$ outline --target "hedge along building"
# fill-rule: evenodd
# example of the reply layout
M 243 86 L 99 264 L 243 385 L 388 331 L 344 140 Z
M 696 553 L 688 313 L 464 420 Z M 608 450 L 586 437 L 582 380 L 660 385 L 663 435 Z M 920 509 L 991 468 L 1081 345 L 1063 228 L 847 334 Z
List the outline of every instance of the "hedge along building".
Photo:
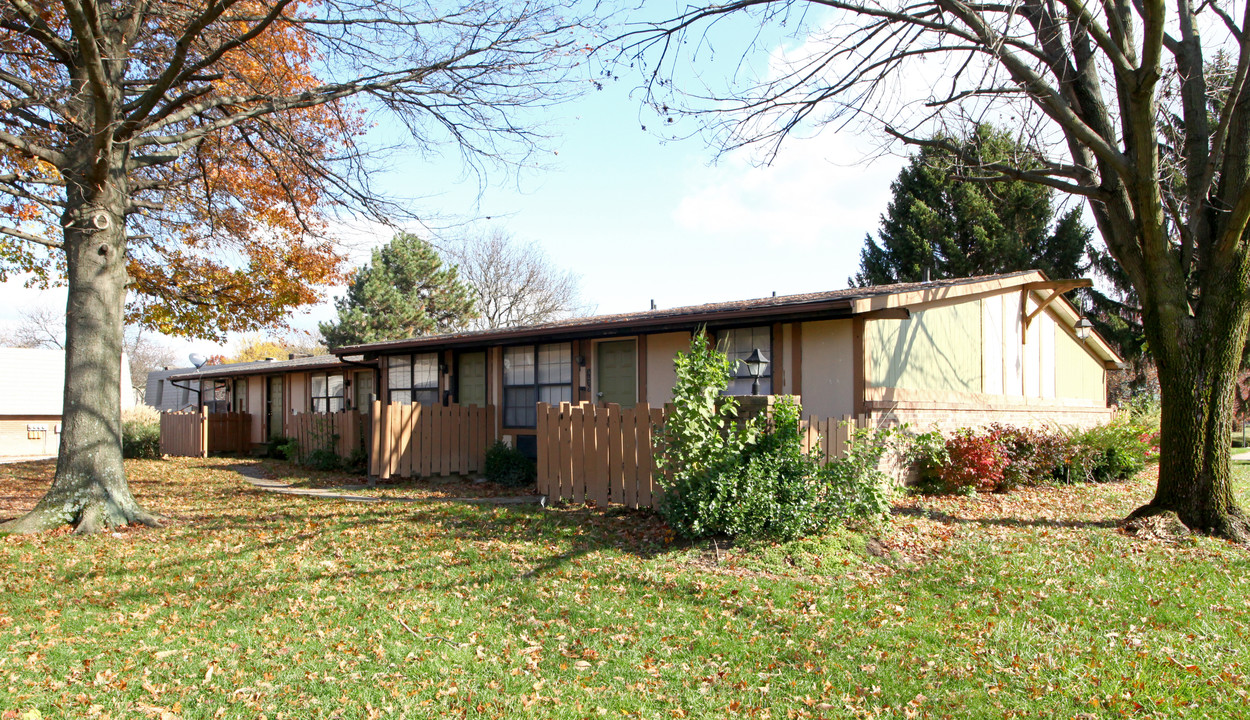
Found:
M 336 355 L 360 356 L 378 364 L 377 389 L 381 403 L 494 407 L 493 434 L 531 452 L 539 403 L 612 403 L 627 407 L 644 402 L 656 407 L 670 401 L 675 378 L 674 355 L 688 348 L 693 333 L 704 326 L 732 360 L 743 360 L 758 347 L 770 360 L 760 383 L 760 393 L 800 395 L 805 414 L 824 418 L 863 414 L 876 421 L 948 429 L 999 422 L 1022 425 L 1092 425 L 1110 418 L 1106 397 L 1107 371 L 1121 360 L 1101 337 L 1077 338 L 1078 310 L 1059 294 L 1089 281 L 1050 281 L 1038 270 L 1012 274 L 842 290 L 572 319 L 533 326 L 436 335 L 333 349 Z M 741 362 L 729 394 L 750 394 L 752 381 Z

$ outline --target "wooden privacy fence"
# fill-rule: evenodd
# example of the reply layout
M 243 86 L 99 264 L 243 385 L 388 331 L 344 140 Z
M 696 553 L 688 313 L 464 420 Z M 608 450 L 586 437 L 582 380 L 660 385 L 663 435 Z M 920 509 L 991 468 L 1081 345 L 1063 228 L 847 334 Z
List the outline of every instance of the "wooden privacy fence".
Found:
M 288 436 L 297 442 L 300 462 L 305 461 L 313 451 L 328 450 L 343 458 L 348 458 L 358 451 L 366 451 L 369 447 L 369 438 L 371 434 L 371 425 L 368 418 L 354 409 L 332 413 L 299 413 L 291 415 L 287 422 Z
M 633 507 L 654 507 L 660 498 L 660 488 L 656 480 L 654 427 L 663 424 L 664 410 L 642 403 L 634 408 L 623 408 L 615 404 L 596 406 L 591 403 L 550 405 L 540 402 L 537 407 L 537 476 L 538 492 L 553 499 L 567 499 L 578 503 L 590 501 L 600 505 L 615 503 Z
M 493 406 L 428 406 L 393 403 L 385 406 L 379 401 L 374 401 L 371 414 L 372 434 L 370 440 L 370 474 L 385 479 L 393 476 L 412 477 L 482 472 L 486 451 L 495 440 L 495 410 Z
M 251 450 L 251 429 L 252 417 L 249 413 L 228 412 L 226 413 L 211 413 L 207 415 L 208 430 L 207 435 L 207 449 L 208 453 L 219 452 L 246 452 Z
M 857 417 L 845 414 L 841 420 L 834 418 L 820 419 L 813 415 L 807 420 L 800 420 L 800 434 L 802 435 L 804 451 L 817 457 L 820 462 L 825 463 L 832 459 L 840 458 L 847 452 L 853 430 L 871 428 L 875 427 L 868 415 L 861 414 Z
M 197 457 L 206 457 L 209 452 L 244 452 L 250 450 L 250 440 L 252 416 L 246 413 L 208 413 L 206 407 L 201 407 L 198 411 L 161 413 L 160 426 L 160 451 L 162 455 Z
M 200 410 L 184 412 L 165 412 L 160 414 L 160 451 L 162 455 L 192 457 L 205 457 L 207 453 L 209 424 L 204 420 L 207 416 L 207 409 L 202 407 Z

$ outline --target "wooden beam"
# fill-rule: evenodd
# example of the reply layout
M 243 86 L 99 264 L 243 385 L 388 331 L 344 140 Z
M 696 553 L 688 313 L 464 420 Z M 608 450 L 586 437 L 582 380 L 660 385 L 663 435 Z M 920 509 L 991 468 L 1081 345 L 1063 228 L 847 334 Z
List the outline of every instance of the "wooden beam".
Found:
M 1027 343 L 1027 332 L 1032 321 L 1052 303 L 1064 293 L 1079 288 L 1092 287 L 1093 283 L 1088 279 L 1076 279 L 1074 280 L 1062 280 L 1047 282 L 1030 283 L 1025 285 L 1025 291 L 1022 296 L 1022 306 L 1021 311 L 1024 315 L 1023 324 L 1022 343 Z M 1027 299 L 1030 292 L 1050 290 L 1050 294 L 1031 312 L 1025 312 L 1027 305 Z

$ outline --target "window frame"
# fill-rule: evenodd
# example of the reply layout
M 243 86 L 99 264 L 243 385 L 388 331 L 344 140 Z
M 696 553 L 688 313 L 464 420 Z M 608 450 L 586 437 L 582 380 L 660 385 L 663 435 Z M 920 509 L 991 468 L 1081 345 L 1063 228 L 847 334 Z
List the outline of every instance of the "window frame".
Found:
M 418 404 L 429 406 L 441 405 L 441 373 L 439 369 L 441 360 L 439 351 L 387 355 L 387 368 L 385 377 L 387 382 L 387 403 Z M 415 385 L 415 370 L 417 358 L 433 358 L 434 368 L 432 385 Z M 407 359 L 408 363 L 407 372 L 408 381 L 406 385 L 398 386 L 392 383 L 393 372 L 394 368 L 392 364 L 395 360 L 401 358 Z M 428 403 L 420 403 L 416 400 L 418 393 L 425 395 L 432 392 L 432 401 Z M 408 392 L 407 402 L 397 401 L 394 394 Z
M 545 388 L 568 388 L 570 401 L 573 399 L 576 379 L 576 372 L 573 359 L 573 343 L 568 341 L 505 346 L 501 354 L 501 364 L 505 365 L 502 374 L 502 416 L 503 427 L 509 429 L 534 429 L 537 425 L 536 404 L 541 401 L 542 391 Z M 542 349 L 561 345 L 566 346 L 567 352 L 565 359 L 568 369 L 568 381 L 556 382 L 540 382 L 540 365 L 539 360 Z M 533 380 L 529 383 L 512 384 L 508 382 L 506 363 L 508 352 L 526 348 L 531 351 Z M 534 401 L 527 411 L 533 414 L 533 421 L 528 424 L 511 424 L 507 422 L 509 408 L 509 390 L 533 388 Z
M 330 371 L 310 373 L 308 382 L 309 392 L 309 403 L 308 407 L 310 412 L 331 414 L 345 411 L 347 402 L 346 393 L 347 386 L 345 373 L 341 371 L 334 372 Z M 331 377 L 338 377 L 340 381 L 340 392 L 336 395 L 330 395 L 330 381 Z M 324 377 L 323 395 L 317 395 L 315 388 L 315 379 Z M 338 399 L 340 406 L 338 410 L 331 410 L 333 399 Z M 319 410 L 317 404 L 319 400 L 325 401 L 326 411 Z

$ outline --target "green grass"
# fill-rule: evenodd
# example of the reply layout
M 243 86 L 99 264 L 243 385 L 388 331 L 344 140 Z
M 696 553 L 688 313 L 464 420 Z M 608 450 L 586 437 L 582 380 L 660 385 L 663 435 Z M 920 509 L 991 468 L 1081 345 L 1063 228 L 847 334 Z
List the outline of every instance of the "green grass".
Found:
M 652 515 L 622 511 L 397 504 L 364 505 L 257 493 L 224 468 L 234 460 L 130 462 L 133 488 L 146 505 L 175 519 L 169 528 L 84 538 L 57 535 L 0 538 L 0 710 L 39 710 L 43 717 L 323 718 L 872 717 L 1244 717 L 1250 667 L 1250 554 L 1217 541 L 1148 542 L 1124 536 L 1110 526 L 1149 492 L 1142 484 L 1050 489 L 976 498 L 907 498 L 881 545 L 849 532 L 784 546 L 676 543 Z M 1238 490 L 1250 500 L 1250 467 L 1239 466 Z

